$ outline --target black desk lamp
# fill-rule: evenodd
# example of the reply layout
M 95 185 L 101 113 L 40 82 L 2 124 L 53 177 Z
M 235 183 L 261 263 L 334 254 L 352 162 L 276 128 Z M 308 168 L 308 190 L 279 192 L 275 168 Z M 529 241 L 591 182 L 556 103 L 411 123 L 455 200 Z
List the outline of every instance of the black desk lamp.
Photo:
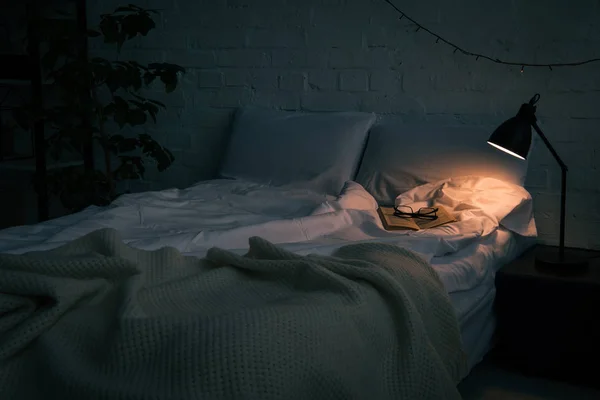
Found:
M 562 173 L 561 192 L 560 229 L 559 248 L 536 253 L 536 266 L 543 269 L 558 270 L 574 272 L 587 266 L 587 260 L 577 258 L 565 251 L 564 239 L 565 235 L 566 189 L 566 178 L 568 169 L 537 124 L 537 119 L 535 115 L 536 104 L 540 98 L 540 94 L 535 94 L 528 103 L 521 106 L 517 115 L 501 124 L 493 133 L 488 140 L 489 144 L 503 151 L 521 159 L 525 160 L 529 152 L 532 137 L 531 126 L 537 132 L 559 165 Z

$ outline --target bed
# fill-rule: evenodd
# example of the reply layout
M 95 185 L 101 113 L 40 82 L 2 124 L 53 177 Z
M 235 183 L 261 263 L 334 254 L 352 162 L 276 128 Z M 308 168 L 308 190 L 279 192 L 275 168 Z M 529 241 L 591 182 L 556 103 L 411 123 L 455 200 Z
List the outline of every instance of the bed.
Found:
M 495 322 L 492 307 L 495 293 L 494 272 L 535 243 L 536 232 L 531 197 L 523 187 L 527 166 L 485 147 L 485 128 L 409 125 L 395 119 L 381 119 L 369 113 L 339 113 L 307 114 L 248 109 L 236 113 L 231 140 L 218 179 L 198 183 L 186 189 L 176 189 L 123 195 L 107 208 L 91 207 L 78 213 L 35 225 L 10 228 L 0 231 L 0 251 L 5 257 L 31 252 L 48 252 L 103 230 L 114 230 L 125 245 L 135 249 L 156 251 L 167 246 L 186 256 L 202 259 L 216 247 L 227 251 L 230 258 L 248 253 L 249 237 L 258 237 L 298 257 L 313 255 L 329 260 L 348 244 L 367 245 L 376 243 L 406 249 L 433 268 L 449 299 L 460 334 L 460 344 L 466 356 L 466 364 L 453 379 L 459 381 L 480 361 L 493 345 Z M 459 222 L 420 232 L 387 232 L 377 217 L 378 205 L 395 203 L 418 207 L 440 204 L 453 212 Z M 0 373 L 0 381 L 9 377 Z M 294 152 L 280 150 L 293 147 Z

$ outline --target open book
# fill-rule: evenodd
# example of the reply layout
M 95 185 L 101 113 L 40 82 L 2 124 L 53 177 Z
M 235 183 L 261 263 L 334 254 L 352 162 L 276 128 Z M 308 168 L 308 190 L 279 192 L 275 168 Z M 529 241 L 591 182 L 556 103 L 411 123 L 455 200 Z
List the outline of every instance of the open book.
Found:
M 394 207 L 385 207 L 379 206 L 378 211 L 379 215 L 386 230 L 404 230 L 408 229 L 417 231 L 423 229 L 433 228 L 442 225 L 457 221 L 444 207 L 438 205 L 433 206 L 438 208 L 437 214 L 437 219 L 434 220 L 408 217 L 399 217 L 394 215 Z

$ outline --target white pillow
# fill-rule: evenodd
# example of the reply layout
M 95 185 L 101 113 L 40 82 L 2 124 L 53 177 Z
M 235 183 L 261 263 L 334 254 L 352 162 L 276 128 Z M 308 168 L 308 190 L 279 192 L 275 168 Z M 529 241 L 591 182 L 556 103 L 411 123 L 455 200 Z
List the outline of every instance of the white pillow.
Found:
M 234 119 L 231 137 L 219 175 L 226 178 L 241 179 L 278 186 L 290 184 L 329 194 L 337 195 L 343 187 L 346 181 L 354 179 L 364 148 L 368 131 L 377 117 L 371 113 L 348 112 L 330 113 L 308 113 L 249 108 L 237 111 Z
M 365 153 L 356 180 L 360 184 L 375 197 L 379 204 L 393 205 L 396 197 L 400 194 L 420 185 L 454 177 L 472 175 L 489 177 L 524 186 L 527 170 L 527 162 L 500 151 L 486 143 L 493 130 L 479 127 L 461 126 L 440 126 L 405 124 L 397 120 L 384 120 L 372 128 Z

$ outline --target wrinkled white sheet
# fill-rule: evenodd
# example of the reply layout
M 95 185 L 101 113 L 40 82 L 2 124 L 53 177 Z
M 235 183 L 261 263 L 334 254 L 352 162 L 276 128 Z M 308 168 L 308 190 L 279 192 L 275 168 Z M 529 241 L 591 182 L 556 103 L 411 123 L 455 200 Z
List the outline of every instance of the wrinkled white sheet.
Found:
M 111 227 L 119 230 L 126 243 L 134 247 L 150 250 L 170 245 L 187 254 L 201 257 L 213 246 L 245 252 L 249 236 L 259 236 L 302 254 L 312 253 L 327 254 L 348 242 L 373 241 L 397 244 L 416 251 L 433 264 L 450 293 L 468 289 L 480 283 L 489 271 L 485 261 L 474 269 L 468 258 L 478 257 L 487 262 L 502 256 L 503 249 L 492 249 L 476 254 L 486 240 L 492 240 L 500 226 L 527 238 L 536 236 L 531 197 L 523 187 L 489 178 L 471 176 L 451 179 L 418 187 L 398 197 L 397 203 L 408 204 L 415 208 L 436 203 L 442 204 L 457 216 L 458 222 L 421 232 L 389 232 L 383 229 L 376 210 L 377 204 L 371 195 L 355 182 L 348 182 L 338 198 L 304 190 L 286 187 L 273 187 L 236 180 L 216 180 L 201 182 L 185 190 L 174 189 L 125 195 L 106 208 L 91 207 L 79 213 L 39 224 L 11 228 L 0 231 L 0 252 L 16 253 L 53 248 L 100 228 Z

